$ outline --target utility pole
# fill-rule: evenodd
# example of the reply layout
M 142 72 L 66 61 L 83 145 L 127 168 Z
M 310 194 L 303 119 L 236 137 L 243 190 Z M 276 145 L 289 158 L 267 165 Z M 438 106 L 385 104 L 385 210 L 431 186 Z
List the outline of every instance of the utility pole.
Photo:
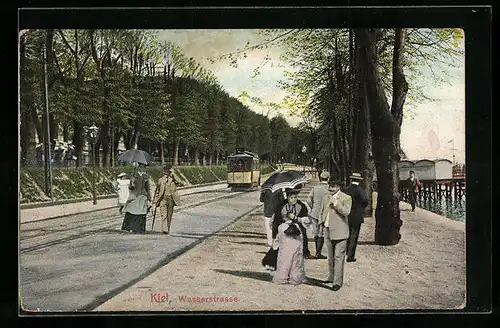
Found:
M 46 187 L 46 191 L 49 195 L 52 201 L 53 201 L 52 175 L 51 164 L 51 153 L 50 132 L 49 111 L 48 92 L 47 69 L 47 60 L 46 45 L 44 45 L 43 48 L 44 77 L 45 104 L 45 119 L 46 123 L 45 148 L 45 165 Z
M 116 151 L 114 146 L 115 140 L 115 130 L 113 124 L 111 124 L 111 129 L 110 127 L 111 133 L 111 167 L 115 167 L 115 151 Z

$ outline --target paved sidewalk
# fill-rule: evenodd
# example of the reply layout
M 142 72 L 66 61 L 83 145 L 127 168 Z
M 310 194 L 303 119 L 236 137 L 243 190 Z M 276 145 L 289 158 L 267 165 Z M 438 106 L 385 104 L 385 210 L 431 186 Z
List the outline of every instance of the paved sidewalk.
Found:
M 378 246 L 373 243 L 375 220 L 368 217 L 362 227 L 356 256 L 359 261 L 345 264 L 344 286 L 336 293 L 319 282 L 326 278 L 328 273 L 327 260 L 306 260 L 306 274 L 310 282 L 299 286 L 276 285 L 271 282 L 271 277 L 261 266 L 261 259 L 268 250 L 263 227 L 262 208 L 237 221 L 121 293 L 98 307 L 94 311 L 230 311 L 323 310 L 355 309 L 360 310 L 393 309 L 446 309 L 459 308 L 465 304 L 465 224 L 445 218 L 422 209 L 411 212 L 407 204 L 401 203 L 403 225 L 401 229 L 402 238 L 399 244 L 394 246 Z M 309 248 L 314 252 L 314 244 L 310 242 Z M 299 197 L 304 198 L 307 189 Z

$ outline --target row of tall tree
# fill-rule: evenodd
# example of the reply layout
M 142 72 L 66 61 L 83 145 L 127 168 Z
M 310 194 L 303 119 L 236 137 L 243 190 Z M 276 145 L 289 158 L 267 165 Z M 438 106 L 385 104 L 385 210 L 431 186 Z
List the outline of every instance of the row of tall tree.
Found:
M 95 124 L 99 130 L 94 144 L 103 156 L 95 161 L 107 167 L 115 163 L 119 141 L 123 139 L 126 149 L 146 148 L 162 159 L 172 157 L 174 166 L 187 154 L 191 163 L 217 163 L 221 159 L 239 148 L 256 152 L 266 159 L 275 162 L 282 158 L 293 159 L 289 154 L 288 149 L 294 131 L 282 116 L 269 117 L 255 113 L 240 101 L 224 91 L 212 73 L 205 69 L 192 58 L 187 58 L 176 44 L 168 41 L 160 41 L 154 31 L 137 30 L 29 30 L 22 33 L 20 39 L 20 75 L 21 165 L 36 165 L 36 140 L 44 141 L 47 133 L 47 119 L 50 132 L 50 142 L 53 148 L 58 137 L 73 144 L 77 167 L 83 165 L 83 150 L 88 134 L 85 128 Z M 45 70 L 47 79 L 49 115 L 45 116 Z
M 371 197 L 373 174 L 377 175 L 378 187 L 375 240 L 378 244 L 389 245 L 398 243 L 400 239 L 399 184 L 398 162 L 404 154 L 400 144 L 401 123 L 405 114 L 412 114 L 409 104 L 413 105 L 430 99 L 423 91 L 423 86 L 417 78 L 425 68 L 430 71 L 430 79 L 436 84 L 447 81 L 446 66 L 458 66 L 463 59 L 463 48 L 459 45 L 464 33 L 458 29 L 338 29 L 310 30 L 299 29 L 295 30 L 268 30 L 263 32 L 265 39 L 263 43 L 251 45 L 225 56 L 234 62 L 247 51 L 266 48 L 276 44 L 282 52 L 281 61 L 292 67 L 287 73 L 287 79 L 281 83 L 288 95 L 280 106 L 305 117 L 301 129 L 308 137 L 316 154 L 323 158 L 332 175 L 347 183 L 349 174 L 354 170 L 364 173 L 365 188 Z M 371 215 L 372 209 L 370 205 L 366 214 Z M 256 68 L 257 76 L 261 69 Z

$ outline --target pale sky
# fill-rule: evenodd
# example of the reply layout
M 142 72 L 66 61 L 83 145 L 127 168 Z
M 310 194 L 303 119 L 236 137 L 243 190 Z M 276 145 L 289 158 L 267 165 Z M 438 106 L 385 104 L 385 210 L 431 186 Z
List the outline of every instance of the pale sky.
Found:
M 213 72 L 225 90 L 232 96 L 237 97 L 242 90 L 246 90 L 250 95 L 259 97 L 266 102 L 281 102 L 286 93 L 277 86 L 277 82 L 283 79 L 283 68 L 279 61 L 280 50 L 275 48 L 264 50 L 248 52 L 246 59 L 239 60 L 237 68 L 230 66 L 227 60 L 212 64 L 205 58 L 233 52 L 243 47 L 248 40 L 253 44 L 257 43 L 259 38 L 253 34 L 257 30 L 164 30 L 159 33 L 160 40 L 171 40 L 180 46 L 188 57 L 192 57 L 206 68 Z M 459 68 L 451 68 L 447 70 L 450 77 L 448 82 L 436 86 L 428 69 L 422 69 L 419 81 L 409 81 L 411 85 L 416 82 L 424 86 L 424 93 L 437 100 L 430 102 L 423 102 L 411 107 L 412 115 L 405 115 L 402 126 L 401 139 L 402 147 L 410 159 L 426 159 L 445 158 L 452 159 L 454 144 L 456 162 L 465 163 L 465 58 L 459 63 Z M 262 64 L 267 53 L 272 59 L 266 64 L 257 78 L 252 80 L 253 70 Z M 296 126 L 302 119 L 296 117 L 290 117 L 286 111 L 282 113 L 292 126 Z M 268 110 L 249 103 L 249 107 L 256 112 L 265 114 Z

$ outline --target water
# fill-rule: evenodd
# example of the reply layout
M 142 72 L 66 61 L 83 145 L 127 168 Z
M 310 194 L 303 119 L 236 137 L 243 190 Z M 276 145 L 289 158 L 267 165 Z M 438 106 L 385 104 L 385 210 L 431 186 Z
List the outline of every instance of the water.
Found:
M 417 201 L 417 206 L 435 213 L 457 221 L 466 222 L 466 206 L 465 197 L 460 198 L 456 199 L 453 196 L 451 199 L 443 197 L 441 199 L 431 200 L 424 201 L 423 199 Z

